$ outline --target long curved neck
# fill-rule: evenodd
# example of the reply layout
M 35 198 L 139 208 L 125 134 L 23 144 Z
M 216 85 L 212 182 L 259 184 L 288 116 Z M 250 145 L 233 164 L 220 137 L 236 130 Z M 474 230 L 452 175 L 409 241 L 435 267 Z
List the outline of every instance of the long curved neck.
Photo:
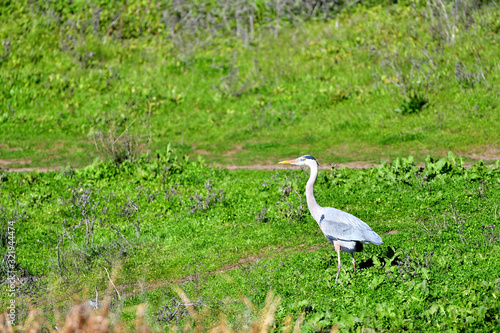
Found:
M 318 168 L 317 163 L 309 165 L 310 167 L 311 173 L 306 185 L 306 197 L 309 210 L 314 219 L 319 223 L 321 216 L 321 208 L 318 204 L 315 198 L 314 193 L 314 185 L 316 181 L 318 173 Z

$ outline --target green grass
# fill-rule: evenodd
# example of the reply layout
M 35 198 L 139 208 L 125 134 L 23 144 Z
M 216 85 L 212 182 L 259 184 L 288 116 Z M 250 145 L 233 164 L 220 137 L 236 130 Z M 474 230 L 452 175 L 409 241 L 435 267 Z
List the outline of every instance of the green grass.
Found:
M 0 85 L 3 104 L 7 106 L 0 117 L 0 150 L 3 160 L 29 159 L 27 166 L 82 166 L 91 163 L 95 156 L 94 133 L 115 130 L 118 136 L 126 128 L 140 139 L 141 149 L 164 150 L 169 142 L 179 154 L 205 154 L 208 161 L 246 165 L 273 162 L 277 156 L 296 156 L 306 152 L 330 162 L 365 161 L 377 162 L 411 154 L 420 162 L 428 155 L 443 156 L 450 150 L 472 157 L 472 150 L 491 151 L 484 157 L 493 161 L 498 154 L 498 97 L 494 88 L 500 84 L 496 34 L 498 30 L 498 7 L 492 6 L 469 10 L 472 27 L 458 21 L 448 22 L 456 28 L 454 41 L 443 40 L 447 30 L 436 30 L 424 7 L 417 7 L 420 12 L 404 5 L 384 6 L 357 6 L 326 22 L 307 21 L 298 28 L 283 26 L 277 38 L 263 29 L 249 46 L 237 38 L 216 38 L 209 46 L 190 53 L 172 43 L 165 31 L 137 36 L 131 31 L 120 38 L 104 30 L 104 21 L 97 35 L 91 28 L 66 27 L 50 20 L 50 15 L 37 15 L 36 8 L 18 8 L 11 4 L 4 7 L 13 11 L 10 15 L 2 15 L 1 40 L 10 39 L 10 49 L 2 59 Z M 80 4 L 80 11 L 62 13 L 63 18 L 89 24 L 88 8 Z M 415 112 L 404 112 L 407 101 L 415 92 L 428 102 Z M 146 23 L 160 29 L 162 24 L 158 13 L 150 11 Z M 240 145 L 244 148 L 233 154 L 225 154 Z
M 288 314 L 295 319 L 305 314 L 303 331 L 326 331 L 334 325 L 352 331 L 367 329 L 394 331 L 497 331 L 500 326 L 500 278 L 498 210 L 500 182 L 498 155 L 500 68 L 498 62 L 499 8 L 493 4 L 447 3 L 446 14 L 430 2 L 410 4 L 364 3 L 338 10 L 323 21 L 322 16 L 283 16 L 276 31 L 276 11 L 262 2 L 255 2 L 255 37 L 238 37 L 237 24 L 249 25 L 228 12 L 228 25 L 217 32 L 206 46 L 192 46 L 192 42 L 209 36 L 209 29 L 190 36 L 180 23 L 171 30 L 164 26 L 165 8 L 154 1 L 127 4 L 99 0 L 95 2 L 10 2 L 0 5 L 0 136 L 0 164 L 14 167 L 64 166 L 63 171 L 11 173 L 0 168 L 0 253 L 8 251 L 8 223 L 15 225 L 16 274 L 43 278 L 19 287 L 17 300 L 18 320 L 24 320 L 31 305 L 53 326 L 57 310 L 68 311 L 75 295 L 81 300 L 109 294 L 116 319 L 132 327 L 138 305 L 148 303 L 146 319 L 151 327 L 166 329 L 171 322 L 155 320 L 173 308 L 177 296 L 174 286 L 180 286 L 210 324 L 218 322 L 222 312 L 233 329 L 244 329 L 257 314 L 243 301 L 244 297 L 261 309 L 270 290 L 281 298 L 271 330 L 282 330 Z M 319 204 L 345 210 L 367 222 L 384 239 L 382 246 L 369 246 L 355 256 L 360 268 L 355 275 L 349 256 L 343 253 L 340 280 L 335 287 L 336 254 L 308 213 L 302 192 L 309 172 L 300 170 L 276 171 L 243 170 L 229 171 L 216 165 L 274 165 L 278 160 L 307 154 L 317 157 L 323 166 L 315 189 Z M 381 167 L 362 170 L 327 168 L 329 162 L 380 161 Z M 2 309 L 11 301 L 5 284 L 0 291 Z M 122 300 L 110 287 L 106 268 L 123 296 Z M 180 312 L 177 325 L 181 327 L 192 320 Z M 1 264 L 2 281 L 7 274 L 4 260 Z M 172 34 L 185 38 L 184 42 L 174 42 Z M 464 162 L 478 162 L 464 169 Z
M 127 162 L 118 167 L 110 163 L 98 163 L 79 170 L 43 173 L 5 173 L 2 179 L 1 207 L 3 224 L 22 214 L 15 223 L 17 263 L 31 274 L 44 277 L 35 287 L 22 287 L 17 306 L 24 310 L 29 294 L 39 309 L 49 314 L 54 305 L 63 310 L 72 305 L 72 295 L 92 298 L 96 288 L 101 298 L 107 291 L 114 299 L 114 310 L 126 322 L 134 319 L 135 305 L 149 303 L 147 319 L 151 325 L 166 328 L 167 322 L 154 323 L 159 310 L 177 296 L 170 286 L 179 285 L 201 310 L 210 309 L 204 320 L 217 321 L 219 311 L 223 311 L 234 328 L 242 328 L 248 321 L 242 295 L 262 309 L 269 289 L 282 298 L 276 314 L 276 328 L 283 326 L 286 315 L 306 314 L 303 330 L 310 331 L 328 329 L 333 325 L 351 330 L 367 327 L 379 330 L 463 330 L 490 331 L 498 329 L 499 257 L 498 203 L 500 182 L 498 166 L 488 168 L 481 164 L 465 170 L 460 159 L 453 156 L 437 161 L 427 160 L 425 169 L 416 168 L 412 159 L 397 160 L 390 165 L 365 170 L 333 169 L 320 172 L 315 194 L 320 205 L 336 207 L 360 217 L 382 236 L 384 244 L 380 246 L 367 245 L 356 257 L 359 269 L 355 275 L 348 255 L 342 254 L 343 266 L 339 283 L 335 285 L 336 255 L 307 211 L 299 209 L 308 173 L 303 171 L 229 171 L 208 166 L 202 163 L 178 160 L 169 155 L 148 162 L 144 159 L 134 164 Z M 114 282 L 125 297 L 120 300 L 112 290 L 104 266 L 110 272 L 119 267 Z M 204 204 L 193 213 L 195 193 L 201 197 Z M 87 245 L 85 222 L 95 221 Z M 289 195 L 283 194 L 286 186 L 293 186 Z M 6 291 L 2 291 L 2 302 L 8 302 Z M 265 219 L 257 216 L 266 207 Z M 189 319 L 180 316 L 180 324 Z M 118 229 L 123 237 L 112 231 Z M 205 185 L 209 178 L 212 187 Z M 136 228 L 139 217 L 140 231 Z

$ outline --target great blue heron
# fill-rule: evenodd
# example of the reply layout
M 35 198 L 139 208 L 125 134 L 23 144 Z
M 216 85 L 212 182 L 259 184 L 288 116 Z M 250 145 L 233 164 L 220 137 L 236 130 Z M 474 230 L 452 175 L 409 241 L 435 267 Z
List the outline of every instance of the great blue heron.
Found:
M 280 161 L 279 164 L 303 165 L 309 166 L 311 173 L 306 185 L 306 197 L 309 210 L 312 216 L 328 240 L 333 244 L 338 255 L 338 269 L 335 284 L 337 283 L 341 267 L 340 250 L 351 254 L 355 272 L 356 270 L 354 252 L 359 252 L 363 250 L 363 243 L 371 243 L 377 245 L 383 244 L 381 237 L 376 233 L 364 222 L 358 218 L 346 212 L 330 207 L 321 207 L 317 202 L 314 195 L 314 185 L 316 181 L 318 173 L 318 163 L 311 155 L 305 155 L 293 160 Z

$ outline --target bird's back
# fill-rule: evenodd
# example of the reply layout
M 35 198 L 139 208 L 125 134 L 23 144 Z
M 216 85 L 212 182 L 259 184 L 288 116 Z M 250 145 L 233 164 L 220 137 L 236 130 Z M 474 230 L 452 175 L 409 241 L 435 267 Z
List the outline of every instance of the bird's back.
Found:
M 376 233 L 363 221 L 349 213 L 330 207 L 324 207 L 318 223 L 323 232 L 328 239 L 333 239 L 347 241 L 357 241 L 379 245 L 383 243 L 381 237 Z

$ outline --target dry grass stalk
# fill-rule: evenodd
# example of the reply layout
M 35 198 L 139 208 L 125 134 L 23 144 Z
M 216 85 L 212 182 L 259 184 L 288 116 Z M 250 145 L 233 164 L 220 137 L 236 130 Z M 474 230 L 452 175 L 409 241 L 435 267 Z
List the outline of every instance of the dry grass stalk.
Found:
M 111 332 L 109 324 L 108 310 L 109 308 L 109 302 L 106 302 L 99 314 L 95 314 L 88 306 L 81 304 L 73 308 L 73 310 L 69 313 L 67 317 L 64 325 L 63 332 L 67 333 L 88 332 L 95 332 L 104 333 Z
M 110 312 L 110 298 L 106 297 L 103 307 L 98 310 L 94 310 L 84 303 L 74 306 L 65 319 L 54 327 L 41 317 L 41 313 L 35 310 L 31 311 L 24 324 L 13 328 L 7 318 L 5 312 L 0 315 L 0 333 L 28 332 L 33 333 L 43 332 L 86 333 L 131 332 L 130 328 L 125 330 L 120 324 L 114 324 Z M 202 319 L 209 315 L 208 311 L 197 311 L 185 293 L 179 288 L 175 288 L 175 290 L 184 303 L 193 321 L 188 320 L 182 328 L 171 326 L 169 332 L 220 332 L 225 333 L 236 332 L 228 322 L 225 314 L 221 312 L 219 316 L 219 322 L 208 329 L 203 326 Z M 264 307 L 261 311 L 247 299 L 243 297 L 244 303 L 251 309 L 261 314 L 247 329 L 243 329 L 244 332 L 260 332 L 264 333 L 272 330 L 277 308 L 282 298 L 275 296 L 271 290 L 267 295 Z M 145 333 L 153 331 L 144 320 L 146 309 L 146 303 L 138 306 L 135 332 Z M 285 325 L 284 332 L 291 332 L 293 326 L 293 332 L 300 332 L 305 315 L 301 313 L 294 324 L 293 319 L 290 315 L 285 318 Z M 334 326 L 331 332 L 337 332 L 338 328 Z M 61 317 L 58 312 L 56 318 Z

